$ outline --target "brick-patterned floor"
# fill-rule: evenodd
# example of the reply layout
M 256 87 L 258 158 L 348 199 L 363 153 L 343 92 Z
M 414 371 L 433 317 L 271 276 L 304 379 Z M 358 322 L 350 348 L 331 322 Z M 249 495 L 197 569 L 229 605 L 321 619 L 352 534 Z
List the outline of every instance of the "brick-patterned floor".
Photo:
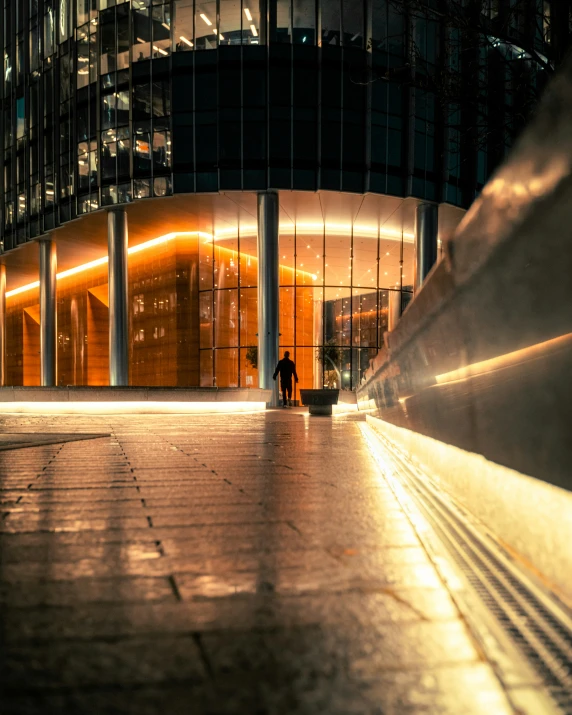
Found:
M 169 715 L 295 713 L 404 715 L 412 713 L 501 714 L 511 712 L 490 666 L 484 662 L 407 518 L 368 451 L 354 418 L 310 418 L 294 411 L 232 416 L 3 417 L 0 428 L 3 433 L 30 433 L 30 439 L 70 433 L 107 433 L 111 436 L 0 451 L 0 587 L 2 715 L 103 714 Z

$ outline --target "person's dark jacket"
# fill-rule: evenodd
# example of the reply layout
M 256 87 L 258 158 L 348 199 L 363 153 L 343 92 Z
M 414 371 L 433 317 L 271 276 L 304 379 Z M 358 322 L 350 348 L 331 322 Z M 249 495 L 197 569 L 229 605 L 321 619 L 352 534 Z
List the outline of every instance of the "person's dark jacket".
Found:
M 298 381 L 298 377 L 296 373 L 295 364 L 293 361 L 288 358 L 284 358 L 278 362 L 273 378 L 275 380 L 279 373 L 281 383 L 290 383 L 292 379 L 292 376 L 294 376 L 296 384 Z

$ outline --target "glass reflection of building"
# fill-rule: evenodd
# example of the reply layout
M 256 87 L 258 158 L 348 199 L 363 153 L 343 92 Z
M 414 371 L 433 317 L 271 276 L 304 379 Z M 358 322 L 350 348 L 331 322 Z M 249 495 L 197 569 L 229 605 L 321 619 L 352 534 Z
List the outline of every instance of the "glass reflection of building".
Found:
M 37 287 L 19 290 L 33 279 L 33 240 L 49 234 L 56 241 L 60 270 L 73 269 L 105 254 L 104 209 L 126 207 L 131 245 L 143 247 L 129 257 L 129 351 L 131 384 L 257 386 L 257 278 L 256 193 L 272 189 L 280 193 L 280 346 L 294 353 L 302 386 L 356 387 L 369 360 L 383 344 L 392 294 L 404 307 L 413 292 L 414 207 L 421 201 L 439 204 L 445 217 L 468 205 L 485 181 L 496 159 L 486 146 L 474 147 L 461 141 L 463 106 L 443 108 L 444 99 L 399 77 L 407 62 L 407 38 L 412 28 L 426 68 L 450 61 L 442 54 L 446 29 L 422 16 L 411 17 L 392 0 L 285 0 L 200 2 L 196 0 L 3 0 L 2 129 L 0 191 L 3 206 L 1 233 L 8 282 L 6 384 L 39 384 L 39 315 Z M 103 263 L 58 279 L 58 384 L 106 384 L 107 269 Z M 518 113 L 513 98 L 507 97 L 505 111 Z M 483 2 L 483 10 L 494 24 L 495 13 Z M 539 81 L 533 64 L 527 61 L 532 81 Z M 533 38 L 540 48 L 546 38 Z

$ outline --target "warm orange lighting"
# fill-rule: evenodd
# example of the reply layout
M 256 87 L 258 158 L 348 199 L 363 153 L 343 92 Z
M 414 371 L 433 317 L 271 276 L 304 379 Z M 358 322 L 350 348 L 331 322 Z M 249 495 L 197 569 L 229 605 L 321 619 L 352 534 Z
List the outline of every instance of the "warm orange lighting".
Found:
M 437 383 L 442 384 L 467 379 L 479 375 L 520 364 L 524 362 L 542 357 L 548 352 L 572 346 L 572 332 L 550 340 L 486 360 L 469 365 L 435 377 Z
M 261 411 L 266 409 L 266 402 L 225 402 L 221 401 L 205 402 L 182 401 L 178 402 L 162 401 L 75 401 L 63 400 L 59 402 L 53 401 L 26 401 L 0 402 L 0 413 L 53 414 L 188 414 L 211 413 L 240 413 Z
M 379 237 L 394 240 L 413 241 L 413 234 L 405 233 L 396 230 L 382 229 L 376 226 L 354 226 L 350 224 L 334 223 L 296 223 L 295 231 L 305 235 L 329 233 L 349 235 L 353 232 L 354 237 L 368 237 L 375 238 Z M 257 236 L 257 225 L 236 228 L 220 229 L 212 233 L 200 231 L 182 232 L 172 232 L 139 244 L 128 249 L 129 255 L 150 249 L 179 237 L 197 237 L 207 243 L 241 236 Z M 107 256 L 69 269 L 56 274 L 58 280 L 104 265 L 108 262 Z M 35 281 L 6 292 L 6 297 L 9 298 L 39 287 L 39 281 Z M 294 232 L 292 225 L 281 225 L 279 229 L 280 234 L 287 235 Z M 317 280 L 317 275 L 302 271 L 297 271 L 309 276 L 313 281 Z M 249 261 L 252 257 L 243 254 Z

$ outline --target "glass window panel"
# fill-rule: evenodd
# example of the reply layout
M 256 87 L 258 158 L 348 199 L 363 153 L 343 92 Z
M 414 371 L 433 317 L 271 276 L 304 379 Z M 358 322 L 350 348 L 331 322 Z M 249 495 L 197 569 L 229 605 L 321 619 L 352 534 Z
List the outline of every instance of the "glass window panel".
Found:
M 134 136 L 134 173 L 138 175 L 151 175 L 151 148 L 150 131 L 142 132 L 137 132 Z
M 10 49 L 8 48 L 4 53 L 4 96 L 10 96 L 12 89 L 12 62 L 10 54 Z
M 257 367 L 258 363 L 257 356 L 257 347 L 255 346 L 240 349 L 240 387 L 254 388 L 258 387 L 258 371 Z
M 22 138 L 25 134 L 25 99 L 23 97 L 16 99 L 16 133 L 17 139 Z
M 201 3 L 197 1 L 195 15 L 195 44 L 197 49 L 213 49 L 217 47 L 216 9 L 216 2 L 207 2 Z
M 412 238 L 404 237 L 403 246 L 403 258 L 402 281 L 402 288 L 413 290 L 414 278 L 414 246 Z
M 139 61 L 147 59 L 151 56 L 151 44 L 150 19 L 149 0 L 135 0 L 132 4 L 132 26 L 133 30 L 132 53 L 133 61 Z
M 325 254 L 325 285 L 334 286 L 351 285 L 351 234 L 335 230 L 326 228 Z
M 71 54 L 67 53 L 60 58 L 60 100 L 63 101 L 70 98 L 71 94 L 71 85 L 72 79 L 71 75 L 72 71 L 72 58 Z
M 222 245 L 215 244 L 214 253 L 214 261 L 215 285 L 219 288 L 233 288 L 238 286 L 239 264 L 238 237 L 237 237 L 222 240 Z
M 377 236 L 367 234 L 361 235 L 354 231 L 352 264 L 353 272 L 352 282 L 354 287 L 362 288 L 377 289 L 377 272 L 378 240 Z
M 212 347 L 213 335 L 213 295 L 212 291 L 206 291 L 199 293 L 199 303 L 200 347 L 201 349 L 210 348 Z
M 102 107 L 101 116 L 101 126 L 104 130 L 115 126 L 116 95 L 114 94 L 104 95 L 101 98 Z
M 52 55 L 54 51 L 54 9 L 49 5 L 46 9 L 44 17 L 44 59 Z
M 240 0 L 220 0 L 219 40 L 219 44 L 224 45 L 237 45 L 241 44 L 241 33 L 242 27 L 241 8 L 241 4 Z
M 167 196 L 172 194 L 172 185 L 170 177 L 156 177 L 153 182 L 153 186 L 154 196 L 159 197 Z
M 188 51 L 193 49 L 194 45 L 193 18 L 193 0 L 175 0 L 174 9 L 174 39 L 176 51 Z
M 89 188 L 89 162 L 88 145 L 86 141 L 78 145 L 78 187 L 79 191 L 86 190 Z
M 234 289 L 230 290 L 215 290 L 214 300 L 215 306 L 214 334 L 215 336 L 215 347 L 231 347 L 238 346 L 239 326 L 238 297 L 238 291 Z
M 78 30 L 76 47 L 77 53 L 77 89 L 88 85 L 90 77 L 89 68 L 89 26 L 86 25 Z
M 127 138 L 118 139 L 117 146 L 117 172 L 120 177 L 128 177 L 130 173 L 130 155 L 131 141 Z
M 199 236 L 199 290 L 211 290 L 213 287 L 213 246 L 212 242 L 203 240 Z
M 384 237 L 382 228 L 381 232 L 380 245 L 379 282 L 379 287 L 384 288 L 393 288 L 400 285 L 401 240 L 397 239 Z
M 321 384 L 317 384 L 321 376 L 321 364 L 317 357 L 318 351 L 313 347 L 303 348 L 297 347 L 291 357 L 295 362 L 299 383 L 293 385 L 293 400 L 300 400 L 300 389 L 312 389 L 317 387 L 322 388 Z
M 378 346 L 380 347 L 384 345 L 384 333 L 388 331 L 388 320 L 389 302 L 392 291 L 386 290 L 380 290 L 378 293 Z
M 152 84 L 152 104 L 153 116 L 158 117 L 162 117 L 169 116 L 171 111 L 170 102 L 170 89 L 169 82 L 165 80 L 160 81 L 154 81 Z
M 116 120 L 118 126 L 127 125 L 129 121 L 129 92 L 126 90 L 116 92 Z
M 159 58 L 170 54 L 171 50 L 171 22 L 170 7 L 168 3 L 162 5 L 153 7 L 152 12 L 152 45 L 153 57 Z
M 257 333 L 258 331 L 258 300 L 256 288 L 240 288 L 240 343 L 241 347 L 256 347 L 258 343 Z M 252 352 L 250 352 L 252 367 L 255 368 L 257 364 Z
M 282 224 L 280 225 L 279 246 L 279 286 L 293 286 L 295 282 L 294 264 L 295 244 L 294 228 L 284 228 Z
M 200 350 L 200 386 L 205 387 L 212 387 L 214 383 L 213 364 L 213 350 Z
M 315 44 L 316 38 L 316 5 L 315 0 L 293 0 L 293 42 L 299 44 Z
M 159 171 L 169 169 L 171 165 L 171 148 L 170 131 L 155 131 L 153 134 L 153 163 L 154 169 Z
M 260 6 L 258 2 L 249 0 L 244 0 L 243 5 L 243 44 L 259 44 L 260 38 L 260 13 L 259 8 Z
M 101 158 L 102 172 L 102 179 L 105 181 L 114 181 L 116 178 L 117 141 L 112 141 L 110 142 L 106 142 L 102 144 Z
M 328 2 L 321 3 L 322 25 L 322 44 L 340 45 L 341 8 L 339 0 L 328 0 Z
M 279 43 L 290 43 L 291 39 L 290 37 L 291 33 L 290 27 L 291 25 L 291 0 L 276 0 L 276 24 L 275 28 L 272 28 L 271 41 Z
M 151 117 L 151 87 L 148 81 L 146 83 L 135 85 L 133 91 L 133 120 L 136 121 L 147 119 Z
M 322 284 L 322 277 L 324 265 L 323 247 L 324 243 L 324 239 L 322 231 L 318 227 L 318 232 L 306 235 L 297 231 L 296 240 L 296 281 L 297 285 L 311 285 Z
M 354 289 L 352 297 L 352 344 L 354 347 L 369 348 L 376 348 L 377 344 L 377 290 L 372 290 L 367 292 Z
M 348 288 L 341 287 L 339 288 L 326 288 L 324 300 L 324 317 L 325 345 L 329 344 L 342 346 L 350 344 L 351 324 L 351 290 Z
M 38 26 L 34 25 L 31 30 L 29 35 L 30 45 L 30 69 L 33 71 L 37 69 L 39 65 L 39 33 Z
M 59 0 L 59 23 L 58 27 L 59 41 L 61 43 L 65 41 L 69 37 L 70 17 L 70 0 Z
M 279 324 L 280 334 L 279 345 L 288 347 L 295 345 L 295 289 L 292 287 L 281 287 L 279 290 Z
M 296 287 L 296 345 L 315 346 L 322 344 L 323 295 L 323 289 L 310 287 Z
M 117 69 L 120 70 L 129 68 L 129 51 L 130 47 L 129 38 L 129 19 L 128 15 L 122 8 L 118 8 L 117 11 L 118 15 L 117 20 L 117 46 L 118 50 L 117 59 Z
M 214 355 L 215 363 L 215 383 L 217 387 L 238 387 L 238 349 L 223 349 L 221 350 L 216 350 Z
M 87 104 L 82 106 L 78 106 L 76 112 L 76 125 L 77 137 L 80 141 L 88 139 L 88 120 L 89 116 L 88 112 L 88 108 Z
M 96 17 L 97 15 L 97 0 L 77 0 L 77 24 L 80 25 Z
M 137 180 L 134 180 L 134 198 L 138 199 L 141 198 L 147 198 L 151 196 L 150 189 L 150 183 L 149 179 L 141 179 Z
M 363 0 L 343 0 L 343 21 L 344 45 L 360 47 L 364 47 L 364 9 Z
M 90 26 L 91 32 L 89 40 L 89 68 L 90 72 L 89 79 L 90 83 L 96 82 L 97 78 L 97 62 L 98 58 L 97 41 L 97 34 L 95 26 L 92 25 Z
M 240 286 L 256 286 L 258 278 L 257 273 L 258 269 L 257 252 L 257 240 L 255 232 L 245 232 L 240 234 Z
M 116 33 L 113 13 L 107 12 L 101 20 L 100 30 L 101 54 L 101 63 L 100 70 L 101 74 L 106 74 L 116 69 Z

